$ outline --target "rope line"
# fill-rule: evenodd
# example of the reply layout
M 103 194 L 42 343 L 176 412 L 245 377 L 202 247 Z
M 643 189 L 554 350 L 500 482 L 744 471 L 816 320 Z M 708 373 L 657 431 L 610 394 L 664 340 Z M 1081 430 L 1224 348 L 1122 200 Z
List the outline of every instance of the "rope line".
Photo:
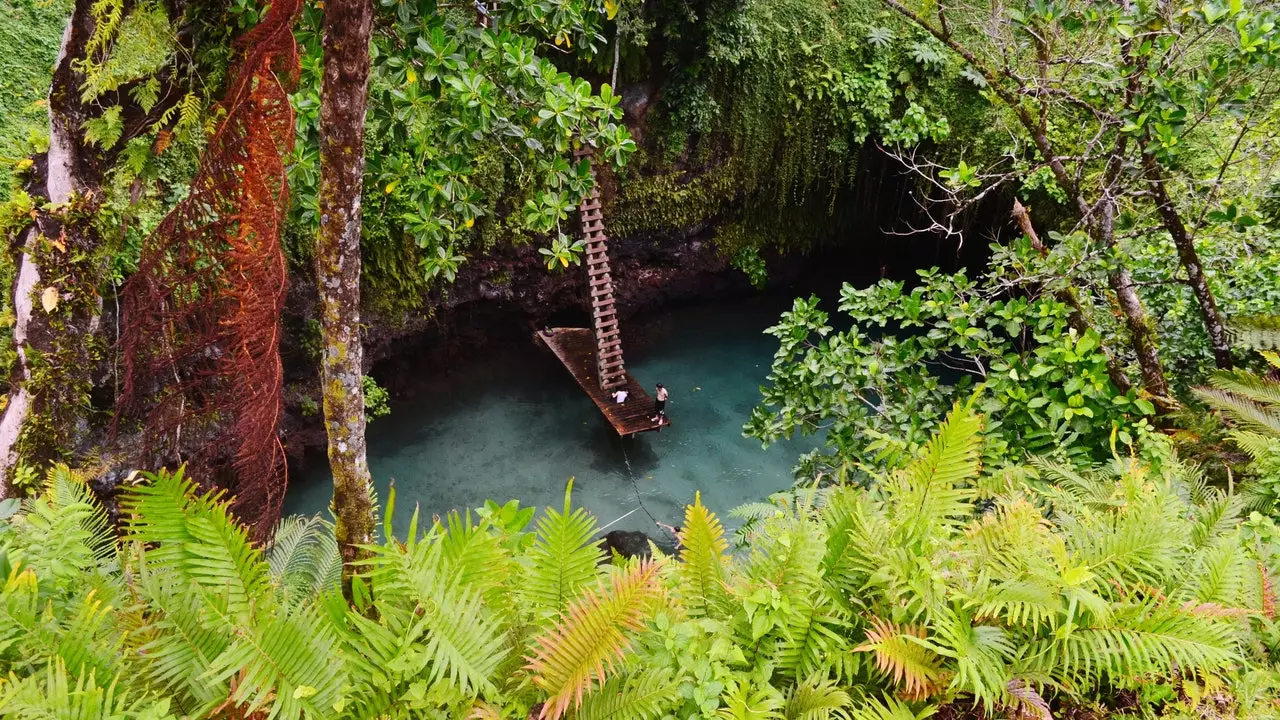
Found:
M 629 479 L 633 487 L 639 508 L 644 510 L 656 527 L 666 533 L 678 546 L 679 538 L 666 529 L 647 508 L 644 504 L 635 478 L 635 474 L 629 460 L 626 450 L 626 438 L 620 438 L 622 445 L 622 451 Z

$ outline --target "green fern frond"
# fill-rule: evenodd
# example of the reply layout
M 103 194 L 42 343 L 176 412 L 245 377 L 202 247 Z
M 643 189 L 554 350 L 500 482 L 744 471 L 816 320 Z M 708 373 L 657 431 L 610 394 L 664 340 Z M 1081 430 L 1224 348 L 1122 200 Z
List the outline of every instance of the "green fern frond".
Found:
M 170 697 L 188 714 L 199 716 L 226 700 L 229 690 L 228 684 L 211 681 L 207 673 L 214 660 L 228 648 L 231 638 L 217 619 L 225 610 L 225 600 L 217 595 L 193 590 L 170 573 L 151 572 L 144 566 L 135 587 L 146 609 L 142 623 L 130 636 L 131 652 L 147 659 L 140 668 L 149 682 Z
M 1263 405 L 1248 398 L 1215 388 L 1193 388 L 1193 392 L 1208 405 L 1224 413 L 1233 420 L 1273 435 L 1280 436 L 1280 412 L 1276 408 Z
M 176 573 L 184 580 L 211 591 L 228 593 L 228 612 L 243 617 L 255 606 L 272 596 L 269 569 L 261 553 L 250 541 L 246 530 L 232 519 L 218 493 L 195 494 L 195 486 L 180 470 L 173 474 L 163 473 L 146 476 L 151 482 L 131 487 L 122 504 L 126 518 L 127 541 L 148 545 L 147 560 L 152 566 Z
M 420 640 L 425 647 L 415 653 L 414 672 L 425 674 L 434 681 L 450 681 L 463 695 L 492 690 L 494 673 L 507 656 L 506 636 L 501 622 L 480 599 L 480 588 L 464 585 L 444 557 L 444 549 L 435 533 L 423 540 L 409 543 L 403 549 L 394 541 L 374 549 L 374 555 L 366 562 L 379 610 L 396 638 L 396 647 L 387 650 L 396 654 L 408 643 Z
M 1280 456 L 1280 438 L 1271 437 L 1260 433 L 1240 430 L 1231 432 L 1229 436 L 1231 440 L 1255 461 L 1271 456 Z
M 722 696 L 723 707 L 719 709 L 718 716 L 727 720 L 778 720 L 782 718 L 781 711 L 785 701 L 774 687 L 768 684 L 758 685 L 744 682 L 733 687 Z
M 1203 548 L 1222 537 L 1233 532 L 1238 523 L 1242 504 L 1240 498 L 1222 493 L 1218 493 L 1208 498 L 1196 508 L 1197 514 L 1191 537 L 1192 548 Z
M 874 565 L 874 561 L 868 557 L 868 546 L 856 540 L 859 534 L 858 529 L 866 525 L 866 516 L 870 511 L 867 495 L 860 490 L 841 486 L 830 497 L 822 516 L 826 531 L 826 548 L 822 563 L 823 580 L 830 598 L 845 611 L 853 611 L 859 590 L 864 584 L 868 574 L 865 569 Z
M 895 507 L 894 525 L 909 537 L 920 538 L 937 529 L 952 529 L 962 524 L 971 510 L 969 501 L 974 492 L 960 485 L 976 477 L 981 466 L 983 418 L 971 408 L 957 403 L 918 456 L 901 471 L 893 475 L 886 484 L 886 491 Z
M 284 517 L 278 524 L 266 557 L 272 580 L 287 603 L 308 602 L 325 591 L 338 587 L 341 575 L 341 558 L 331 525 L 317 515 L 312 517 L 292 516 Z
M 209 675 L 211 681 L 219 683 L 229 682 L 233 688 L 229 699 L 247 715 L 265 709 L 269 717 L 296 720 L 303 717 L 320 717 L 326 715 L 339 698 L 345 680 L 335 634 L 314 608 L 305 608 L 288 615 L 275 615 L 240 631 L 227 648 L 211 665 Z
M 501 537 L 492 531 L 487 521 L 474 522 L 470 512 L 463 514 L 454 511 L 449 513 L 443 526 L 440 542 L 444 561 L 461 586 L 477 590 L 483 595 L 486 603 L 495 608 L 514 607 L 510 585 L 517 569 L 516 565 L 507 549 L 503 546 Z
M 11 674 L 7 683 L 0 682 L 0 717 L 21 718 L 52 718 L 72 720 L 120 720 L 133 715 L 139 708 L 139 703 L 128 703 L 125 693 L 114 679 L 105 685 L 101 684 L 94 673 L 76 675 L 69 672 L 60 660 L 49 663 L 43 672 L 24 678 Z M 152 717 L 164 717 L 163 712 Z
M 1146 674 L 1166 675 L 1177 672 L 1213 673 L 1239 660 L 1232 624 L 1215 618 L 1202 616 L 1153 602 L 1117 610 L 1110 625 L 1075 629 L 1064 637 L 1035 640 L 1020 648 L 1020 669 L 1074 684 L 1076 691 L 1081 692 L 1102 682 L 1122 682 Z
M 862 704 L 852 710 L 849 714 L 850 720 L 924 720 L 936 713 L 937 707 L 930 705 L 926 705 L 919 711 L 913 711 L 907 704 L 893 697 L 886 697 L 882 700 L 871 696 Z
M 700 503 L 700 493 L 695 493 L 695 504 L 686 506 L 684 524 L 680 532 L 680 564 L 681 593 L 688 611 L 692 616 L 713 616 L 718 615 L 726 599 L 725 584 L 728 544 L 724 538 L 724 531 L 717 517 Z
M 596 522 L 583 508 L 572 508 L 571 495 L 573 484 L 571 479 L 566 488 L 563 511 L 546 508 L 538 520 L 534 542 L 526 556 L 529 563 L 522 585 L 526 600 L 536 612 L 546 617 L 553 617 L 560 613 L 577 594 L 597 577 L 599 562 L 603 554 L 598 544 L 593 541 Z
M 759 520 L 776 516 L 782 514 L 783 510 L 774 504 L 763 502 L 752 502 L 739 505 L 730 510 L 728 514 L 733 517 L 745 520 Z
M 1209 603 L 1236 607 L 1240 602 L 1250 565 L 1249 560 L 1236 537 L 1227 535 L 1200 553 L 1194 571 L 1188 574 L 1193 598 L 1199 604 Z
M 1280 405 L 1280 383 L 1246 371 L 1238 370 L 1229 372 L 1216 372 L 1210 378 L 1210 384 L 1216 389 L 1236 395 L 1262 405 L 1275 407 Z
M 970 479 L 977 475 L 981 465 L 981 452 L 983 417 L 971 408 L 957 403 L 918 456 L 907 465 L 905 472 L 914 485 L 953 485 Z
M 576 708 L 582 705 L 583 697 L 597 685 L 605 682 L 608 675 L 623 657 L 630 644 L 626 632 L 640 629 L 651 602 L 659 593 L 658 564 L 643 560 L 628 571 L 614 574 L 611 585 L 601 585 L 575 602 L 554 627 L 536 639 L 533 653 L 526 667 L 534 674 L 533 683 L 549 694 L 540 717 L 557 720 L 567 712 L 571 704 Z
M 825 673 L 831 665 L 831 658 L 847 653 L 849 643 L 843 633 L 850 624 L 838 616 L 825 595 L 817 594 L 817 603 L 803 602 L 793 602 L 790 615 L 785 625 L 781 642 L 777 644 L 776 661 L 778 667 L 797 679 L 808 677 L 820 672 Z
M 935 632 L 934 644 L 943 656 L 951 658 L 950 668 L 954 671 L 949 688 L 952 692 L 967 693 L 987 707 L 993 707 L 1006 697 L 1007 686 L 1011 679 L 1008 662 L 1014 656 L 1014 643 L 1005 629 L 991 625 L 975 625 L 968 614 L 948 610 L 937 618 L 934 628 Z
M 786 720 L 827 720 L 832 717 L 847 718 L 847 709 L 853 704 L 850 696 L 833 681 L 828 679 L 810 679 L 792 688 L 782 712 Z
M 661 716 L 673 704 L 681 699 L 680 684 L 673 679 L 669 671 L 649 669 L 630 676 L 616 676 L 611 678 L 600 687 L 583 698 L 581 706 L 573 715 L 575 720 L 650 720 Z

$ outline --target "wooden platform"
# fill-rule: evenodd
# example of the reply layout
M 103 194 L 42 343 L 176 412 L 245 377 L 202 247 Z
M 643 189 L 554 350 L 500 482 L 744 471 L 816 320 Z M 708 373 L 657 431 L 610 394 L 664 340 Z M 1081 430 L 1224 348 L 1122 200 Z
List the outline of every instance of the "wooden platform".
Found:
M 581 387 L 595 403 L 618 434 L 625 437 L 642 432 L 660 430 L 671 425 L 667 418 L 660 423 L 654 423 L 651 419 L 655 414 L 655 402 L 644 389 L 630 374 L 626 374 L 626 384 L 621 388 L 628 391 L 629 396 L 623 404 L 617 403 L 606 390 L 602 389 L 596 376 L 595 341 L 592 331 L 587 328 L 552 328 L 537 333 L 537 338 L 551 350 L 570 372 Z

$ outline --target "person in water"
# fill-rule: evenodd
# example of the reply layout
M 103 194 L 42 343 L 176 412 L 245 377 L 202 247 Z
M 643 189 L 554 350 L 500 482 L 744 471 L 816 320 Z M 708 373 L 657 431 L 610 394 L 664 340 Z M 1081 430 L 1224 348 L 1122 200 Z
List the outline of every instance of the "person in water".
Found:
M 621 404 L 625 402 L 629 394 L 627 390 L 623 389 L 619 389 L 611 394 L 617 404 Z
M 655 423 L 666 422 L 665 406 L 669 395 L 668 389 L 660 383 L 656 383 L 655 406 L 656 414 L 650 420 Z

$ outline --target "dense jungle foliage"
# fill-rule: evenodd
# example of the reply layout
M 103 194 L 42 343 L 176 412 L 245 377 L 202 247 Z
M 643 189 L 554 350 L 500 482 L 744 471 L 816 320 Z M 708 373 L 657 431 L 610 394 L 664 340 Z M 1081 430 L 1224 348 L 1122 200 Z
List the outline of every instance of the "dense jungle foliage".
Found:
M 0 428 L 0 718 L 664 718 L 922 720 L 927 717 L 1272 717 L 1279 714 L 1275 578 L 1280 569 L 1280 180 L 1274 148 L 1280 104 L 1280 15 L 1270 2 L 782 0 L 327 1 L 278 17 L 268 59 L 241 41 L 267 26 L 267 6 L 250 0 L 0 0 L 0 163 L 4 176 L 0 366 L 9 388 Z M 766 444 L 801 433 L 822 437 L 775 496 L 731 510 L 732 530 L 694 496 L 673 548 L 630 559 L 603 553 L 595 520 L 571 501 L 538 512 L 506 497 L 392 530 L 395 496 L 377 511 L 364 454 L 365 417 L 386 413 L 387 392 L 362 374 L 360 329 L 410 326 L 478 287 L 510 285 L 502 260 L 573 272 L 585 259 L 575 207 L 598 182 L 607 232 L 634 247 L 707 240 L 721 260 L 764 286 L 779 263 L 822 250 L 924 235 L 956 255 L 980 245 L 985 263 L 844 287 L 834 308 L 800 297 L 769 331 L 780 347 L 743 433 Z M 323 415 L 336 479 L 339 448 L 353 468 L 328 520 L 279 516 L 273 462 L 246 488 L 227 454 L 227 428 L 249 427 L 276 454 L 282 414 Z M 323 244 L 334 157 L 359 160 L 344 244 Z M 331 13 L 338 6 L 371 10 L 370 40 L 335 71 Z M 325 123 L 325 91 L 353 77 L 368 106 L 361 126 Z M 284 287 L 256 288 L 246 267 L 286 275 L 301 298 L 347 293 L 321 313 L 297 298 L 284 318 Z M 140 349 L 121 347 L 141 315 L 160 320 L 142 349 L 163 371 L 127 376 Z M 225 362 L 248 345 L 234 325 L 250 308 L 266 347 L 238 366 Z M 240 407 L 190 414 L 246 387 L 248 375 L 270 380 Z M 293 142 L 242 129 L 247 109 L 267 115 Z M 158 401 L 145 419 L 121 401 L 132 381 Z M 191 213 L 183 245 L 165 233 L 175 207 Z M 284 388 L 280 345 L 293 350 L 290 371 L 308 380 Z M 128 477 L 104 499 L 93 490 L 105 476 Z M 245 507 L 251 489 L 273 498 L 274 507 Z M 262 109 L 263 88 L 279 93 L 281 108 Z M 356 267 L 351 283 L 321 271 Z
M 1023 474 L 983 469 L 982 415 L 958 405 L 923 449 L 867 489 L 847 484 L 797 490 L 739 511 L 751 518 L 734 553 L 721 522 L 697 500 L 687 508 L 676 556 L 606 559 L 593 539 L 596 521 L 570 502 L 538 515 L 514 502 L 428 521 L 415 515 L 404 539 L 391 535 L 391 497 L 382 541 L 362 564 L 351 604 L 337 591 L 340 562 L 331 532 L 320 519 L 287 518 L 267 548 L 255 547 L 215 495 L 199 493 L 181 474 L 140 477 L 126 492 L 119 538 L 75 472 L 55 468 L 42 494 L 22 502 L 6 501 L 0 532 L 0 566 L 7 577 L 0 616 L 0 659 L 10 678 L 0 689 L 0 710 L 10 717 L 161 718 L 188 716 L 522 718 L 923 718 L 941 711 L 1046 718 L 1067 708 L 1194 717 L 1273 716 L 1275 524 L 1261 515 L 1242 523 L 1240 498 L 1208 486 L 1193 468 L 1173 462 L 1161 471 L 1125 456 L 1084 472 L 1039 459 Z

